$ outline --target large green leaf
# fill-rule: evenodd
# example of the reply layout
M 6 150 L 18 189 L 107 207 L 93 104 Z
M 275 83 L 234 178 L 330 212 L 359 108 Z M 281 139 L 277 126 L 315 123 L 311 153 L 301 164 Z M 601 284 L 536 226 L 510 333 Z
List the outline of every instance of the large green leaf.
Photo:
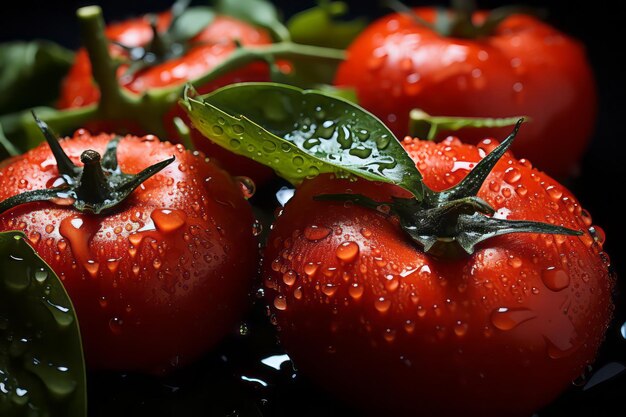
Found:
M 57 276 L 24 240 L 23 234 L 16 232 L 2 232 L 0 238 L 0 416 L 81 417 L 86 416 L 86 393 L 85 370 L 78 323 L 70 300 Z
M 285 41 L 289 39 L 289 32 L 282 23 L 278 15 L 278 11 L 271 2 L 264 0 L 215 0 L 215 10 L 219 13 L 234 17 L 264 28 L 270 31 L 276 40 L 281 41 Z
M 396 184 L 406 189 L 418 198 L 422 198 L 423 188 L 421 177 L 412 160 L 392 133 L 380 120 L 362 108 L 348 101 L 313 90 L 302 90 L 295 87 L 273 83 L 243 83 L 229 86 L 200 97 L 193 97 L 193 91 L 189 86 L 182 102 L 195 126 L 207 137 L 224 148 L 248 157 L 273 168 L 279 175 L 294 184 L 322 173 L 334 173 L 340 176 L 356 175 L 367 179 Z
M 355 37 L 364 29 L 367 24 L 366 18 L 359 18 L 348 21 L 337 20 L 349 11 L 346 2 L 336 1 L 320 0 L 318 6 L 298 13 L 291 18 L 287 23 L 287 27 L 290 33 L 292 41 L 297 43 L 343 49 L 347 48 Z
M 12 112 L 38 105 L 51 104 L 58 96 L 61 81 L 73 62 L 73 52 L 49 41 L 34 41 L 32 42 L 12 42 L 0 44 L 0 114 Z

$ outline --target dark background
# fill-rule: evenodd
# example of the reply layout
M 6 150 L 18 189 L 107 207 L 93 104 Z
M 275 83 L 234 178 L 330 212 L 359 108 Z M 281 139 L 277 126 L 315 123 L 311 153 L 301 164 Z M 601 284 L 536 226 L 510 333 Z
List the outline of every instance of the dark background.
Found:
M 586 1 L 568 0 L 543 1 L 522 1 L 526 5 L 544 8 L 547 12 L 547 22 L 578 39 L 586 46 L 589 58 L 595 73 L 599 92 L 599 116 L 593 141 L 582 163 L 581 175 L 569 181 L 568 185 L 592 214 L 595 223 L 605 229 L 607 235 L 606 250 L 612 257 L 614 269 L 620 282 L 616 296 L 618 303 L 615 322 L 608 335 L 609 343 L 602 354 L 605 361 L 619 360 L 626 363 L 626 344 L 619 334 L 620 325 L 626 320 L 626 310 L 621 300 L 626 300 L 626 261 L 620 257 L 625 252 L 626 224 L 624 220 L 626 204 L 619 201 L 624 190 L 623 184 L 626 179 L 626 139 L 623 126 L 626 120 L 626 70 L 621 63 L 626 62 L 626 40 L 623 24 L 626 19 L 626 2 L 618 0 Z M 96 3 L 101 4 L 108 22 L 151 11 L 167 9 L 173 0 L 151 0 L 61 1 L 21 0 L 3 4 L 0 14 L 0 41 L 41 38 L 50 39 L 72 48 L 79 47 L 78 31 L 74 12 L 78 7 Z M 626 404 L 623 399 L 626 389 L 626 379 L 623 375 L 604 389 L 594 391 L 578 404 L 570 406 L 567 415 L 601 416 L 626 415 Z M 377 0 L 348 1 L 353 15 L 365 15 L 373 19 L 389 12 Z M 315 4 L 313 0 L 302 1 L 274 0 L 286 17 Z M 511 2 L 499 0 L 477 1 L 480 7 L 490 8 L 504 5 Z M 404 0 L 407 5 L 447 4 L 447 1 L 428 1 Z M 616 414 L 608 410 L 617 406 Z

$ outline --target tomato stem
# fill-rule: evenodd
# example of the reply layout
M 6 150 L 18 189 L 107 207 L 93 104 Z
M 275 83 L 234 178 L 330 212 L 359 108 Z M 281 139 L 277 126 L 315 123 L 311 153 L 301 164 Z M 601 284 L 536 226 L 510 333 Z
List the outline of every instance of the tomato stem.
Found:
M 518 116 L 502 118 L 457 117 L 449 116 L 433 116 L 420 109 L 413 109 L 410 113 L 408 130 L 410 135 L 425 140 L 435 140 L 441 131 L 455 131 L 467 128 L 495 128 L 511 126 L 515 125 L 521 118 L 528 122 L 530 118 L 526 116 Z

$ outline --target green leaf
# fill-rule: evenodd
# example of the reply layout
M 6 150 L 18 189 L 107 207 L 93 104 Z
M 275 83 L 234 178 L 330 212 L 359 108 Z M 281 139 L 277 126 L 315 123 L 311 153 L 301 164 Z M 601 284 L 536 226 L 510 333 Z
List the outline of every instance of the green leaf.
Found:
M 215 12 L 210 7 L 202 6 L 188 8 L 174 20 L 173 19 L 172 24 L 168 29 L 168 33 L 173 41 L 178 42 L 188 41 L 198 34 L 209 25 L 215 19 Z
M 21 42 L 0 43 L 0 114 L 12 112 L 43 104 L 52 104 L 58 96 L 61 81 L 69 69 L 73 61 L 73 52 L 49 41 Z
M 366 19 L 360 18 L 348 21 L 341 21 L 336 19 L 347 14 L 348 8 L 347 3 L 340 1 L 333 2 L 326 0 L 320 0 L 318 6 L 301 12 L 293 16 L 287 23 L 287 27 L 289 31 L 293 42 L 304 44 L 345 49 L 367 25 Z
M 423 197 L 423 186 L 420 175 L 413 162 L 400 143 L 381 121 L 365 110 L 345 100 L 327 95 L 315 90 L 302 90 L 295 87 L 273 83 L 243 83 L 228 86 L 201 97 L 193 97 L 193 91 L 188 87 L 182 102 L 195 126 L 203 134 L 222 147 L 271 167 L 283 178 L 295 185 L 320 173 L 332 173 L 344 177 L 352 174 L 371 180 L 395 184 L 406 189 L 419 199 Z
M 23 416 L 86 417 L 86 390 L 85 371 L 79 327 L 71 302 L 59 279 L 47 264 L 33 251 L 20 232 L 2 232 L 0 236 L 0 267 L 2 271 L 0 278 L 0 415 L 4 417 Z
M 289 33 L 286 27 L 284 26 L 279 18 L 277 10 L 271 2 L 264 0 L 215 0 L 215 9 L 218 13 L 228 15 L 240 19 L 269 30 L 277 41 L 285 41 L 289 40 Z

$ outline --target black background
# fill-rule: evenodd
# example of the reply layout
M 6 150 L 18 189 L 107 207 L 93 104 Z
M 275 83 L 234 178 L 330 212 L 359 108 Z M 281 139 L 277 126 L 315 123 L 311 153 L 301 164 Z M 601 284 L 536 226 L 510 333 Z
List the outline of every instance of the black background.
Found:
M 626 62 L 626 37 L 623 24 L 626 19 L 626 2 L 618 0 L 592 2 L 575 0 L 533 1 L 524 1 L 524 4 L 543 8 L 548 12 L 547 21 L 578 39 L 585 45 L 596 76 L 600 99 L 599 116 L 593 141 L 583 161 L 580 177 L 569 180 L 568 185 L 594 217 L 594 223 L 605 229 L 607 237 L 605 248 L 611 256 L 620 283 L 616 296 L 618 307 L 615 323 L 608 335 L 609 340 L 621 340 L 603 351 L 604 358 L 626 360 L 626 345 L 619 336 L 619 326 L 626 318 L 623 302 L 626 278 L 626 262 L 621 257 L 626 248 L 626 223 L 625 219 L 626 204 L 618 202 L 625 190 L 623 185 L 626 179 L 626 137 L 623 126 L 626 113 L 626 70 L 621 63 Z M 172 1 L 157 0 L 57 1 L 20 0 L 5 2 L 0 10 L 0 41 L 41 38 L 50 39 L 72 48 L 79 47 L 78 30 L 74 11 L 81 6 L 97 3 L 102 5 L 107 21 L 118 20 L 145 12 L 167 9 Z M 617 382 L 594 394 L 589 403 L 570 408 L 569 415 L 615 415 L 626 415 L 626 407 L 622 398 L 626 391 L 626 379 L 623 374 Z M 389 12 L 377 0 L 348 1 L 353 15 L 365 15 L 373 19 Z M 287 17 L 296 12 L 315 5 L 313 0 L 301 1 L 274 0 Z M 502 0 L 477 1 L 481 7 L 490 8 L 510 3 Z M 431 2 L 405 0 L 407 5 L 447 4 L 447 1 Z M 617 406 L 616 414 L 607 410 Z

